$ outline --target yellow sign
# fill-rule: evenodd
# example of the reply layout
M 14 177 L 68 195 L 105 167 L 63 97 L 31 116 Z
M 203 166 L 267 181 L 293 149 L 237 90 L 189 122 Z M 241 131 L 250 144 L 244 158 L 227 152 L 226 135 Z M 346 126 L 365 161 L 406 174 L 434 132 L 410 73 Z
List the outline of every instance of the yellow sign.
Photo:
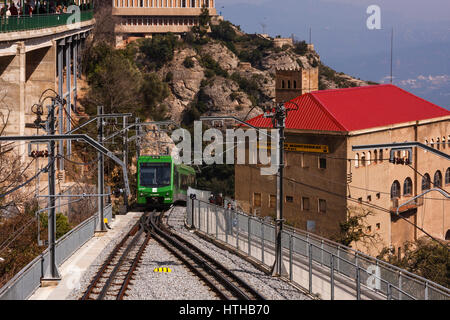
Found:
M 293 143 L 285 143 L 284 145 L 285 151 L 296 152 L 318 153 L 329 153 L 329 147 L 326 145 L 301 144 Z M 269 145 L 266 147 L 258 145 L 258 148 L 271 149 L 271 146 Z
M 170 268 L 162 267 L 158 268 L 156 268 L 155 267 L 154 272 L 165 273 L 170 273 L 173 271 Z
M 319 153 L 329 153 L 329 149 L 327 145 L 319 145 L 305 144 L 289 143 L 285 143 L 284 147 L 286 151 L 300 152 Z

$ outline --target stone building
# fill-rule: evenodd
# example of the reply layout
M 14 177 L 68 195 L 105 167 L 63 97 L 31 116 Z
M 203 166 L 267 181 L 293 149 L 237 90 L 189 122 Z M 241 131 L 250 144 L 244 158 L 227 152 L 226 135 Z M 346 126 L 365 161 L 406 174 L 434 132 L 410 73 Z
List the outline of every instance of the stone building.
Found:
M 317 67 L 313 68 L 305 69 L 302 68 L 298 69 L 276 69 L 276 102 L 282 103 L 288 101 L 297 97 L 303 94 L 318 90 L 319 82 L 319 72 Z
M 449 192 L 450 182 L 450 165 L 448 160 L 419 148 L 413 148 L 411 166 L 389 163 L 390 149 L 376 149 L 363 152 L 352 152 L 352 146 L 359 145 L 398 143 L 409 141 L 422 142 L 447 153 L 450 148 L 450 112 L 392 85 L 380 85 L 354 88 L 319 91 L 306 94 L 293 99 L 299 106 L 298 111 L 290 111 L 286 121 L 286 143 L 301 145 L 303 149 L 285 152 L 284 217 L 290 225 L 330 238 L 337 236 L 340 232 L 340 224 L 351 216 L 367 214 L 358 230 L 368 237 L 352 246 L 362 251 L 376 255 L 383 247 L 390 247 L 398 251 L 405 241 L 418 239 L 425 234 L 394 214 L 397 206 L 435 185 Z M 260 166 L 235 165 L 235 197 L 243 210 L 258 215 L 276 217 L 276 176 L 260 176 Z M 450 203 L 439 192 L 433 192 L 400 211 L 401 216 L 422 228 L 438 239 L 448 239 L 450 235 Z M 253 125 L 264 128 L 272 127 L 270 120 L 261 115 L 248 121 Z M 404 158 L 408 156 L 402 152 L 396 156 Z M 321 146 L 318 153 L 316 146 Z
M 201 12 L 203 6 L 207 7 L 213 20 L 218 19 L 217 13 L 214 0 L 113 0 L 112 9 L 112 15 L 117 17 L 117 21 L 115 29 L 116 37 L 116 45 L 120 45 L 125 40 L 131 37 L 150 37 L 154 34 L 158 34 L 171 32 L 179 34 L 189 32 L 192 27 L 199 24 L 198 18 Z

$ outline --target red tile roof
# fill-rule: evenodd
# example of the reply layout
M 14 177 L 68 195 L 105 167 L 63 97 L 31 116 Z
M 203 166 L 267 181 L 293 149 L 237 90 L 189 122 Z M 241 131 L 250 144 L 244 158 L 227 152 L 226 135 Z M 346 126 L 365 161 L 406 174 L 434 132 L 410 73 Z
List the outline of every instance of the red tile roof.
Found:
M 299 110 L 289 112 L 286 121 L 286 129 L 292 129 L 335 131 L 353 131 L 413 121 L 436 118 L 450 115 L 450 111 L 436 105 L 414 95 L 396 86 L 388 84 L 352 88 L 317 91 L 302 95 L 292 100 L 299 105 Z M 273 126 L 271 121 L 261 115 L 248 121 L 251 125 L 268 128 Z

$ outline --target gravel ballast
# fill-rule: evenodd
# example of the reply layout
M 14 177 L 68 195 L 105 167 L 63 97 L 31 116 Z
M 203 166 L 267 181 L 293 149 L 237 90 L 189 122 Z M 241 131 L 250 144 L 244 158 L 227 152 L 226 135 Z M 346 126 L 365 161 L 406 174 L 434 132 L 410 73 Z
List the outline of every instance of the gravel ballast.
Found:
M 300 290 L 282 279 L 278 279 L 266 274 L 255 267 L 250 263 L 238 256 L 218 247 L 211 243 L 200 238 L 185 228 L 184 224 L 186 211 L 186 207 L 175 207 L 167 213 L 167 223 L 178 234 L 208 254 L 221 263 L 226 266 L 236 274 L 245 280 L 253 287 L 261 293 L 266 299 L 273 300 L 309 300 L 310 298 Z

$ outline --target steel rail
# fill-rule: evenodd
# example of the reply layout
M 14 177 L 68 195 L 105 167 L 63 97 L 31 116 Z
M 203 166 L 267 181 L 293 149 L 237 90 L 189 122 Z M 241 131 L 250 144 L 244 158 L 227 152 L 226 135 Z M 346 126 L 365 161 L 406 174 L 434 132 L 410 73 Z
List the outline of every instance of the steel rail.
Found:
M 139 220 L 120 242 L 113 250 L 108 256 L 107 258 L 88 287 L 86 291 L 80 300 L 90 300 L 94 289 L 95 289 L 106 272 L 107 268 L 110 267 L 114 259 L 118 254 L 120 250 L 124 247 L 129 238 L 135 235 L 139 231 L 139 227 L 141 223 L 141 220 Z
M 187 241 L 163 227 L 159 228 L 161 216 L 157 217 L 153 214 L 150 219 L 152 231 L 151 231 L 155 239 L 164 238 L 165 246 L 174 247 L 177 249 L 168 248 L 171 252 L 179 251 L 190 258 L 197 264 L 203 267 L 208 274 L 213 277 L 234 297 L 243 300 L 264 300 L 265 298 L 242 279 L 234 274 L 221 264 L 200 249 L 187 242 Z M 203 275 L 199 276 L 223 299 L 230 299 L 230 297 Z M 188 266 L 197 274 L 202 273 L 189 263 Z M 186 265 L 187 259 L 183 258 L 181 259 Z M 179 258 L 179 253 L 175 255 Z

